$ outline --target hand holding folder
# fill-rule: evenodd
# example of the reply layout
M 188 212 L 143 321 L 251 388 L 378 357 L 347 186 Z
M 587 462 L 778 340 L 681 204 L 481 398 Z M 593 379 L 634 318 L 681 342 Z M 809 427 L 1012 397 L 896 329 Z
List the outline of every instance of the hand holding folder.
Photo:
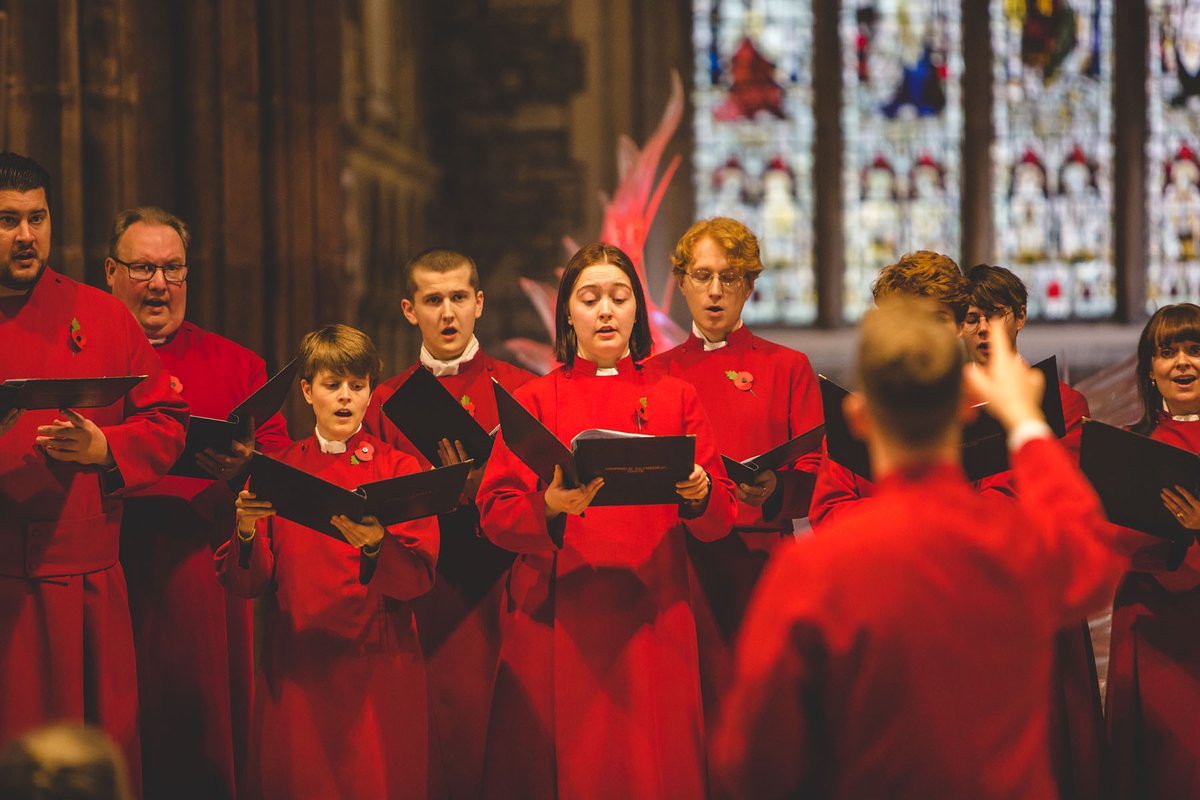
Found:
M 209 448 L 226 455 L 234 455 L 234 442 L 251 440 L 255 428 L 265 422 L 279 410 L 291 389 L 299 365 L 297 360 L 293 359 L 261 387 L 240 403 L 224 420 L 194 415 L 190 419 L 184 451 L 168 473 L 177 476 L 212 479 L 213 475 L 197 464 L 197 456 Z
M 493 443 L 492 437 L 428 370 L 418 367 L 380 408 L 383 412 L 409 440 L 431 465 L 444 464 L 439 445 L 444 438 L 453 448 L 460 441 L 468 457 L 481 464 L 489 457 Z
M 548 486 L 554 481 L 556 468 L 561 470 L 563 488 L 574 488 L 603 477 L 603 485 L 595 495 L 592 506 L 676 504 L 682 501 L 674 484 L 687 480 L 691 474 L 695 463 L 695 435 L 655 436 L 595 429 L 582 431 L 572 439 L 570 449 L 565 445 L 498 383 L 493 384 L 505 444 Z
M 723 454 L 722 459 L 729 477 L 737 484 L 753 485 L 760 474 L 765 471 L 777 471 L 782 467 L 819 448 L 825 433 L 825 425 L 822 424 L 771 449 L 762 454 L 740 461 L 736 461 Z
M 39 379 L 9 378 L 0 383 L 0 419 L 13 409 L 33 410 L 44 409 L 70 409 L 106 407 L 121 399 L 135 386 L 145 379 L 146 375 L 133 376 L 113 376 L 82 378 L 47 378 Z
M 366 517 L 375 517 L 385 527 L 414 519 L 445 513 L 455 506 L 473 461 L 364 484 L 351 491 L 258 452 L 250 462 L 249 490 L 259 499 L 270 502 L 279 516 L 344 542 L 346 538 L 330 521 L 337 514 L 359 523 Z

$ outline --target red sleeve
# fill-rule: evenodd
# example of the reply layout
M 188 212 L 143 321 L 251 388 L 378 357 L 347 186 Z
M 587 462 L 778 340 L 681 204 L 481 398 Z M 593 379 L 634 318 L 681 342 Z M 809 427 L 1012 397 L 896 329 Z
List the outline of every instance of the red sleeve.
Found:
M 770 508 L 770 520 L 803 518 L 808 515 L 812 502 L 816 476 L 823 460 L 822 453 L 818 450 L 804 456 L 776 473 L 778 482 L 777 493 L 780 497 L 777 510 L 776 504 L 769 501 L 764 506 L 764 519 Z M 789 411 L 789 434 L 794 437 L 806 432 L 823 423 L 823 410 L 816 376 L 806 356 L 799 353 L 799 362 L 791 389 L 791 401 Z
M 815 530 L 855 504 L 869 497 L 872 484 L 858 476 L 852 471 L 828 457 L 826 443 L 823 442 L 821 450 L 822 460 L 816 475 L 812 501 L 809 512 L 809 520 Z
M 121 491 L 131 491 L 151 486 L 163 477 L 183 452 L 189 411 L 186 403 L 170 386 L 170 377 L 161 360 L 153 350 L 134 317 L 126 312 L 124 321 L 130 374 L 147 375 L 124 399 L 124 418 L 119 424 L 102 427 L 114 460 L 118 466 L 124 485 Z
M 1117 552 L 1114 527 L 1106 519 L 1100 501 L 1067 452 L 1058 442 L 1048 438 L 1029 441 L 1012 458 L 1019 490 L 1018 502 L 1040 533 L 1044 552 L 1045 581 L 1040 585 L 1059 592 L 1054 602 L 1063 626 L 1099 610 L 1111 601 L 1123 569 L 1123 560 Z
M 235 527 L 230 539 L 220 546 L 213 556 L 219 582 L 229 591 L 237 596 L 249 598 L 261 595 L 273 585 L 274 562 L 272 542 L 274 518 L 269 517 L 256 522 L 256 536 L 248 543 L 243 543 L 237 533 Z
M 681 382 L 683 389 L 683 406 L 686 432 L 696 435 L 696 461 L 708 474 L 711 479 L 711 489 L 702 513 L 697 517 L 683 518 L 684 525 L 693 536 L 702 541 L 714 541 L 728 535 L 732 529 L 738 512 L 738 499 L 735 485 L 727 476 L 722 460 L 717 452 L 710 422 L 692 385 Z
M 1060 390 L 1065 426 L 1065 434 L 1061 441 L 1075 463 L 1079 463 L 1083 417 L 1090 415 L 1089 405 L 1084 395 L 1064 384 L 1060 384 Z
M 820 690 L 818 669 L 826 648 L 816 616 L 803 613 L 803 609 L 815 600 L 820 575 L 804 576 L 803 544 L 791 543 L 771 560 L 750 606 L 737 643 L 736 676 L 710 744 L 710 759 L 719 796 L 754 798 L 798 796 L 807 781 L 814 746 L 820 741 L 819 731 L 813 729 L 819 717 Z

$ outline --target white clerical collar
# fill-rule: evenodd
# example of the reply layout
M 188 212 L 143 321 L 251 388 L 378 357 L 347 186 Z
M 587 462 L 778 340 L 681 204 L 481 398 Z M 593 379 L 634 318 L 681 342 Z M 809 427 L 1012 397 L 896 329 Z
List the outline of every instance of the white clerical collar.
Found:
M 473 359 L 480 349 L 477 339 L 473 334 L 467 346 L 459 357 L 445 361 L 437 359 L 431 354 L 424 344 L 422 344 L 419 357 L 421 364 L 431 371 L 435 377 L 440 377 L 457 375 L 461 365 L 466 363 Z
M 1162 404 L 1163 410 L 1173 421 L 1182 422 L 1191 422 L 1200 421 L 1200 414 L 1194 414 L 1176 415 L 1172 413 L 1164 397 Z
M 728 338 L 717 342 L 713 342 L 707 339 L 693 320 L 692 329 L 693 335 L 700 339 L 703 344 L 703 348 L 705 352 L 714 351 L 728 346 Z M 731 332 L 738 330 L 743 326 L 743 322 L 740 318 L 735 327 Z
M 595 376 L 614 376 L 619 374 L 619 370 L 616 366 L 607 368 L 596 367 Z M 619 360 L 629 357 L 631 351 L 628 348 Z M 577 352 L 577 357 L 590 361 L 581 352 Z
M 167 340 L 167 337 L 157 338 L 149 338 L 148 336 L 148 341 L 152 346 L 156 346 L 164 344 Z
M 347 441 L 360 432 L 362 428 L 361 422 L 359 428 L 345 440 L 342 441 L 325 439 L 319 432 L 319 429 L 313 429 L 320 448 L 321 452 L 331 454 L 340 454 L 347 451 Z

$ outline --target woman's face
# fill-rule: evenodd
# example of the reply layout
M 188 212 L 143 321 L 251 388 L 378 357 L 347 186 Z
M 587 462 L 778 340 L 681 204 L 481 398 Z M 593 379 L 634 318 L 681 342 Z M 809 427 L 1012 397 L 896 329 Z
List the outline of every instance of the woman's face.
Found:
M 1164 399 L 1170 412 L 1174 415 L 1200 414 L 1200 342 L 1186 340 L 1167 344 L 1159 348 L 1151 359 L 1151 379 Z
M 568 322 L 574 330 L 577 338 L 579 354 L 603 368 L 612 368 L 627 353 L 637 311 L 635 295 L 630 280 L 619 267 L 609 264 L 596 264 L 584 268 L 579 274 L 568 300 Z

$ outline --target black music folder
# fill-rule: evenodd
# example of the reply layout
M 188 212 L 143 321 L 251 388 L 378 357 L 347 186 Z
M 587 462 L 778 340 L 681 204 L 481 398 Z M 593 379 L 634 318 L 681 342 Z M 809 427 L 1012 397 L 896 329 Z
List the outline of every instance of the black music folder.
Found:
M 298 360 L 293 359 L 261 387 L 240 403 L 225 420 L 193 415 L 190 419 L 184 451 L 168 473 L 177 476 L 212 479 L 212 475 L 200 468 L 196 461 L 197 454 L 210 447 L 224 454 L 231 454 L 233 441 L 247 438 L 251 419 L 258 428 L 279 410 L 291 389 L 299 364 Z
M 425 368 L 418 366 L 409 377 L 382 406 L 381 410 L 432 465 L 441 464 L 438 445 L 440 440 L 461 441 L 469 457 L 481 463 L 489 457 L 493 443 L 492 437 L 445 387 Z
M 584 430 L 574 437 L 570 449 L 565 445 L 498 383 L 493 383 L 505 444 L 545 483 L 551 483 L 555 465 L 563 468 L 564 486 L 575 487 L 601 476 L 606 482 L 592 502 L 592 506 L 679 504 L 682 500 L 675 488 L 675 484 L 688 478 L 695 462 L 695 435 L 656 436 L 595 429 Z
M 344 537 L 329 521 L 337 513 L 359 522 L 366 516 L 376 516 L 384 527 L 410 520 L 437 515 L 448 511 L 456 505 L 465 484 L 471 461 L 364 484 L 351 491 L 265 455 L 256 452 L 250 463 L 249 489 L 260 499 L 270 500 L 280 516 L 342 541 Z
M 722 458 L 729 477 L 737 484 L 753 485 L 759 473 L 764 470 L 776 470 L 815 450 L 819 449 L 822 439 L 825 435 L 825 425 L 822 424 L 762 454 L 739 462 L 723 455 Z
M 981 404 L 976 419 L 962 429 L 962 465 L 968 479 L 976 481 L 1009 469 L 1007 437 L 1002 425 L 987 413 L 987 404 Z M 850 433 L 842 409 L 842 401 L 849 391 L 823 376 L 818 376 L 824 409 L 828 456 L 865 479 L 872 480 L 866 445 Z M 1046 384 L 1041 406 L 1047 423 L 1057 437 L 1061 438 L 1066 432 L 1057 372 L 1056 357 L 1052 356 L 1032 366 L 1043 372 Z
M 131 389 L 145 379 L 147 375 L 80 378 L 9 378 L 0 383 L 0 415 L 15 407 L 27 410 L 96 408 L 109 406 L 126 395 Z
M 1086 418 L 1083 425 L 1080 467 L 1099 495 L 1107 516 L 1113 523 L 1165 538 L 1184 539 L 1197 533 L 1184 527 L 1164 505 L 1160 495 L 1162 488 L 1182 486 L 1194 495 L 1200 493 L 1200 456 L 1154 439 Z

